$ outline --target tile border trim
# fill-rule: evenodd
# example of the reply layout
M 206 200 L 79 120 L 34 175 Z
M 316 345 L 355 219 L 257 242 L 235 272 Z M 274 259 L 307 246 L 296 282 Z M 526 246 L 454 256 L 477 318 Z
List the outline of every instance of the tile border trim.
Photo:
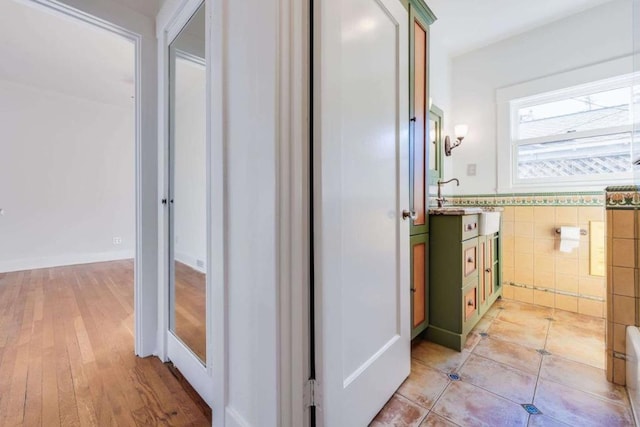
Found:
M 456 195 L 448 197 L 449 204 L 463 206 L 588 206 L 605 207 L 605 192 L 569 192 L 567 193 L 531 193 L 497 194 L 463 195 Z
M 629 186 L 611 186 L 606 188 L 606 209 L 610 210 L 613 209 L 636 209 L 640 208 L 640 186 L 631 185 Z
M 511 281 L 503 281 L 503 285 L 509 285 L 513 287 L 523 288 L 528 289 L 560 295 L 573 297 L 600 302 L 606 302 L 606 298 L 587 295 L 583 295 L 578 293 L 560 290 L 540 287 L 532 285 L 524 284 L 519 283 Z

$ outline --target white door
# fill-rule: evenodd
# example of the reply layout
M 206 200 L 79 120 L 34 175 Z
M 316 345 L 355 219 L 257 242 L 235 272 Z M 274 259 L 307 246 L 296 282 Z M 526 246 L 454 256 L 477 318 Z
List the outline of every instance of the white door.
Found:
M 324 0 L 318 3 L 315 40 L 316 81 L 315 86 L 314 190 L 316 338 L 316 350 L 320 399 L 317 413 L 320 424 L 329 427 L 360 427 L 368 424 L 410 372 L 409 240 L 409 221 L 402 220 L 402 210 L 409 208 L 408 187 L 408 16 L 400 0 Z
M 167 65 L 169 113 L 168 188 L 168 291 L 166 343 L 166 356 L 177 368 L 210 407 L 213 403 L 213 389 L 211 375 L 210 331 L 207 326 L 211 314 L 207 311 L 212 270 L 208 238 L 210 234 L 209 217 L 208 154 L 207 117 L 206 9 L 203 0 L 187 0 L 182 7 L 182 14 L 171 29 L 171 37 L 167 34 Z

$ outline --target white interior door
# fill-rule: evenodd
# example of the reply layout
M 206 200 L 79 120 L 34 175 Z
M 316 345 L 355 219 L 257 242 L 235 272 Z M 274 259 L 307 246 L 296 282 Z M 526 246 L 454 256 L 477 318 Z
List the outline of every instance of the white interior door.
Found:
M 315 174 L 314 181 L 315 263 L 318 382 L 321 395 L 317 413 L 320 425 L 354 427 L 367 425 L 410 372 L 409 245 L 409 222 L 402 219 L 402 210 L 409 208 L 408 187 L 408 45 L 407 12 L 399 0 L 324 0 L 318 5 L 315 37 L 316 79 L 315 92 L 316 129 L 314 152 Z

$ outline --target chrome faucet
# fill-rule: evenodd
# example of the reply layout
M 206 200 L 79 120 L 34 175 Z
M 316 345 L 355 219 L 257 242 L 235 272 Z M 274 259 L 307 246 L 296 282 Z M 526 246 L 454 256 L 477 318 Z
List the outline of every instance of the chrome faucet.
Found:
M 455 181 L 458 187 L 460 184 L 459 180 L 456 178 L 451 179 L 446 181 L 440 181 L 440 179 L 437 183 L 437 196 L 436 200 L 438 205 L 438 207 L 442 207 L 444 203 L 446 200 L 442 195 L 441 186 L 448 183 L 454 181 Z

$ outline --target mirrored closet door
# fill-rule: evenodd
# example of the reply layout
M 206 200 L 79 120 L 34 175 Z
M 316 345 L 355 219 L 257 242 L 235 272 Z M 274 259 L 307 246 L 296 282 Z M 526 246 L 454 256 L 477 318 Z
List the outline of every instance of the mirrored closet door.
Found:
M 207 314 L 206 310 L 207 274 L 207 168 L 206 106 L 205 7 L 202 3 L 169 45 L 169 153 L 168 162 L 169 184 L 169 328 L 167 340 L 167 353 L 168 357 L 206 401 L 208 385 L 204 382 L 199 386 L 206 374 L 207 352 Z

